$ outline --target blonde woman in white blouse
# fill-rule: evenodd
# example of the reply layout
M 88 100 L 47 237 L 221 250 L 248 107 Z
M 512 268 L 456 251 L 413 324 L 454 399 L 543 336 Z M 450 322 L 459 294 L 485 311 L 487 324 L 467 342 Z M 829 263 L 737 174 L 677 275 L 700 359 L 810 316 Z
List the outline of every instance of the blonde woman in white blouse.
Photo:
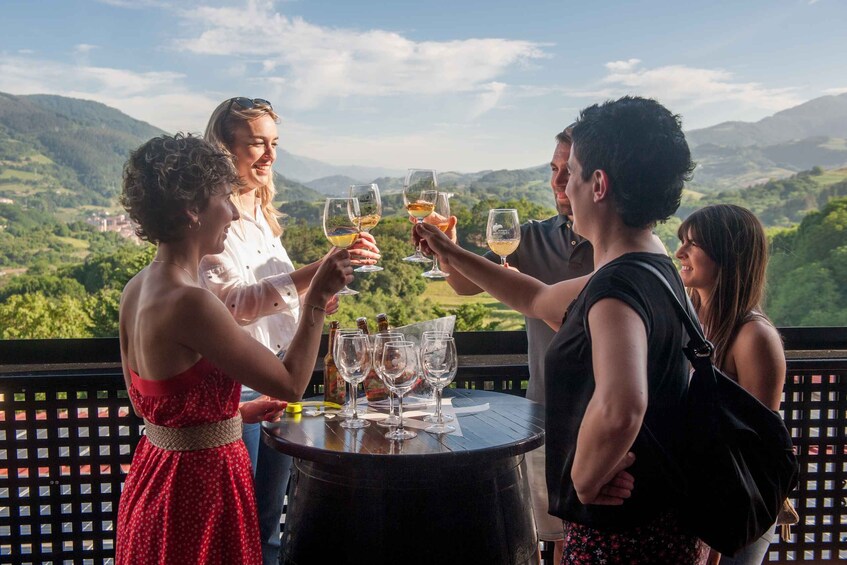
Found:
M 203 284 L 223 301 L 237 322 L 256 339 L 281 357 L 294 335 L 301 315 L 310 316 L 315 308 L 333 313 L 337 308 L 337 299 L 325 304 L 301 304 L 301 300 L 319 266 L 319 261 L 296 270 L 279 238 L 282 230 L 277 219 L 280 214 L 272 204 L 275 193 L 272 166 L 276 157 L 278 116 L 267 100 L 236 97 L 222 102 L 212 114 L 205 133 L 205 139 L 231 155 L 242 182 L 233 198 L 242 218 L 231 225 L 223 253 L 205 257 L 199 266 Z M 280 544 L 280 519 L 290 466 L 290 458 L 264 445 L 260 440 L 260 424 L 244 425 L 243 437 L 253 464 L 264 564 L 278 563 Z M 374 264 L 379 258 L 379 250 L 370 234 L 365 233 L 350 250 L 353 264 Z M 260 397 L 259 393 L 243 387 L 242 402 Z

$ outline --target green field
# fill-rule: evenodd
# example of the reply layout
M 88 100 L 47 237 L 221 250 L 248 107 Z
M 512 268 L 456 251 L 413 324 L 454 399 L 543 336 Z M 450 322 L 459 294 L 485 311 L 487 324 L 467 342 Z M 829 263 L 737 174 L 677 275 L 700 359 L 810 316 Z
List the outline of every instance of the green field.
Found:
M 821 175 L 813 177 L 819 186 L 829 186 L 847 179 L 847 168 L 841 168 L 839 169 L 825 170 Z
M 490 313 L 485 319 L 485 323 L 499 322 L 498 330 L 519 330 L 524 328 L 524 320 L 522 315 L 500 303 L 488 294 L 484 293 L 473 296 L 459 296 L 450 288 L 446 281 L 427 283 L 427 289 L 421 297 L 425 299 L 429 299 L 445 308 L 455 308 L 466 303 L 481 303 L 488 307 Z

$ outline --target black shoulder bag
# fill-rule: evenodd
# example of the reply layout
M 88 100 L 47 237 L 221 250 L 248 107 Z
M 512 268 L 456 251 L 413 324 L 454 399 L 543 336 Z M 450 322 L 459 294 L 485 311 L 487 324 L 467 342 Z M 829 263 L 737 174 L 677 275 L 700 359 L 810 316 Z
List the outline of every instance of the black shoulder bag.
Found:
M 678 510 L 682 526 L 720 553 L 730 555 L 758 538 L 774 525 L 783 502 L 798 483 L 799 466 L 789 433 L 779 413 L 771 410 L 712 364 L 713 345 L 705 339 L 691 304 L 686 295 L 687 309 L 681 302 L 665 277 L 655 266 L 637 260 L 627 260 L 652 272 L 663 284 L 689 336 L 689 343 L 682 349 L 694 368 L 685 400 L 687 407 L 685 421 L 686 440 L 680 463 L 686 481 Z

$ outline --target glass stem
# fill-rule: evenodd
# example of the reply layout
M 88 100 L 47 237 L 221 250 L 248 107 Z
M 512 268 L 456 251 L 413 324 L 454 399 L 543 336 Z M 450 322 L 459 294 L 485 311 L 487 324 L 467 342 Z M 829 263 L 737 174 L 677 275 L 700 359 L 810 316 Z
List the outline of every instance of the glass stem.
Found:
M 506 256 L 500 256 L 501 262 L 501 266 L 505 267 L 506 265 Z
M 421 256 L 423 256 L 422 252 L 421 241 L 419 240 L 417 245 L 416 248 L 416 253 Z M 418 224 L 423 223 L 423 219 L 421 218 L 416 218 L 416 223 Z
M 394 404 L 393 400 L 394 394 L 393 392 L 389 391 L 389 416 L 394 416 Z
M 358 419 L 357 410 L 357 385 L 351 384 L 351 388 L 353 389 L 352 402 L 352 419 L 354 420 Z
M 398 426 L 399 434 L 401 437 L 404 430 L 403 423 L 403 396 L 398 394 L 399 404 L 399 424 Z
M 437 387 L 436 390 L 436 423 L 440 425 L 444 424 L 443 423 L 442 404 L 442 389 Z
M 433 259 L 433 266 L 432 270 L 436 272 L 440 271 L 438 260 L 438 256 L 434 254 Z

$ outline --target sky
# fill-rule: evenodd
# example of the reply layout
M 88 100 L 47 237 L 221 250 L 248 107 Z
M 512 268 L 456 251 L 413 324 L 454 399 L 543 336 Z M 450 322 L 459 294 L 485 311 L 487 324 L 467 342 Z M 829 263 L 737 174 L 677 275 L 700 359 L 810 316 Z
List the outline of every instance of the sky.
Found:
M 47 93 L 99 101 L 165 130 L 202 132 L 211 112 L 222 101 L 235 96 L 270 99 L 280 116 L 280 145 L 289 152 L 333 164 L 466 171 L 527 168 L 550 161 L 556 136 L 587 105 L 627 94 L 654 97 L 681 116 L 686 131 L 730 120 L 754 121 L 817 97 L 847 92 L 847 0 L 716 0 L 696 3 L 683 0 L 612 1 L 492 0 L 0 0 L 0 91 L 15 94 Z

